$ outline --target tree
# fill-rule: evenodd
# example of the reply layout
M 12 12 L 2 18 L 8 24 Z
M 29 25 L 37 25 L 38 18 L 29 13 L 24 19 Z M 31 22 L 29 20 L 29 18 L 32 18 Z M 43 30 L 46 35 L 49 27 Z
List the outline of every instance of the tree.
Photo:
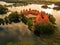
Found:
M 0 14 L 6 14 L 8 11 L 9 10 L 5 7 L 1 5 L 0 6 Z
M 49 7 L 47 5 L 43 5 L 42 8 L 46 8 L 45 9 Z
M 48 23 L 42 26 L 42 30 L 44 35 L 50 35 L 54 34 L 55 30 L 54 25 L 52 23 Z
M 49 14 L 49 21 L 53 23 L 54 25 L 56 20 L 54 17 L 52 17 L 54 16 Z
M 27 20 L 28 20 L 26 16 L 23 14 L 21 14 L 22 19 L 21 19 L 24 24 L 27 24 Z
M 33 25 L 33 23 L 32 19 L 28 19 L 27 24 L 29 29 L 31 30 Z
M 42 24 L 37 24 L 35 25 L 34 34 L 38 36 L 43 35 L 50 35 L 54 34 L 56 28 L 55 28 L 53 24 L 49 22 L 50 23 Z
M 41 32 L 41 28 L 40 30 L 41 27 L 40 24 L 36 24 L 34 25 L 35 29 L 34 27 L 34 33 L 36 36 L 40 36 Z
M 16 12 L 12 13 L 8 16 L 10 22 L 12 22 L 16 23 L 20 22 L 20 17 L 18 13 Z
M 3 24 L 4 26 L 4 21 L 1 17 L 0 19 L 0 25 Z
M 55 7 L 52 9 L 59 11 L 60 10 L 60 6 L 56 7 Z
M 9 22 L 7 15 L 4 19 L 6 24 L 10 23 Z

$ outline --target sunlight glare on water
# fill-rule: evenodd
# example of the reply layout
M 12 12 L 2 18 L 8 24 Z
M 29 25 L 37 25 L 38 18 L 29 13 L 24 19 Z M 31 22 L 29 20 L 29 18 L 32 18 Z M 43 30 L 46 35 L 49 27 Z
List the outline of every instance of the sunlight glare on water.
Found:
M 49 14 L 52 14 L 53 10 L 54 9 L 41 9 L 44 11 Z

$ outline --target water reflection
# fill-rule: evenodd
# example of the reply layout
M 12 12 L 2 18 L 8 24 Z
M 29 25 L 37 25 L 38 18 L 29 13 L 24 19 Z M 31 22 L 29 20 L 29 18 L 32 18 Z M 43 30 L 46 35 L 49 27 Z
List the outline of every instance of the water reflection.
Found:
M 44 38 L 35 36 L 29 29 L 28 31 L 28 27 L 24 24 L 20 22 L 21 23 L 13 24 L 15 23 L 11 24 L 2 26 L 0 26 L 1 27 L 0 30 L 0 45 L 6 45 L 4 44 L 8 42 L 6 41 L 10 42 L 9 41 L 13 42 L 16 41 L 16 42 L 20 41 L 20 45 L 59 45 L 60 43 L 59 41 L 58 43 L 59 40 L 60 42 L 60 34 L 59 36 L 58 34 L 59 37 L 57 37 L 53 38 L 55 37 L 51 36 L 53 37 L 51 41 L 51 39 L 47 39 L 47 40 Z M 19 12 L 24 9 L 29 9 L 29 8 L 41 11 L 42 10 L 49 14 L 52 14 L 56 19 L 56 23 L 58 27 L 60 28 L 60 21 L 59 23 L 60 19 L 60 11 L 58 11 L 51 9 L 47 9 L 49 8 L 45 9 L 41 8 L 42 5 L 34 4 L 30 4 L 32 5 L 22 6 L 17 7 L 11 6 L 13 7 L 6 7 L 11 11 L 9 12 L 13 11 L 11 12 L 18 11 Z M 55 5 L 53 3 L 51 8 L 53 8 Z M 56 43 L 54 42 L 56 39 L 57 38 L 57 41 Z M 3 16 L 2 15 L 2 17 L 3 17 Z M 59 29 L 59 30 L 60 30 L 60 29 Z

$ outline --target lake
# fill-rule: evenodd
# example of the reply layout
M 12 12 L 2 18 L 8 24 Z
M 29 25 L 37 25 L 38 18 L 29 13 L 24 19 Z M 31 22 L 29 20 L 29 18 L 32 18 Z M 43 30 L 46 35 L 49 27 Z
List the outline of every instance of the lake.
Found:
M 21 22 L 19 23 L 14 24 L 16 23 L 14 23 L 2 26 L 1 24 L 0 29 L 0 43 L 1 45 L 5 45 L 5 43 L 10 42 L 11 44 L 11 42 L 15 42 L 15 43 L 19 41 L 20 41 L 20 45 L 60 45 L 60 35 L 59 35 L 55 38 L 56 37 L 52 38 L 52 41 L 51 39 L 47 39 L 47 40 L 44 38 L 38 37 L 33 34 L 28 28 L 29 27 Z M 0 18 L 5 18 L 3 17 L 7 16 L 12 12 L 18 11 L 16 12 L 20 13 L 20 11 L 26 9 L 24 10 L 31 8 L 33 11 L 33 9 L 36 10 L 40 11 L 44 11 L 49 14 L 52 14 L 56 19 L 56 24 L 58 27 L 60 31 L 60 11 L 57 11 L 52 9 L 55 5 L 54 4 L 50 5 L 48 5 L 52 8 L 50 10 L 49 8 L 45 9 L 40 7 L 45 4 L 39 5 L 41 4 L 29 4 L 26 6 L 21 6 L 17 7 L 11 6 L 13 7 L 6 7 L 8 8 L 10 12 L 2 16 L 0 14 Z M 17 45 L 19 44 L 18 42 Z M 51 6 L 52 6 L 53 7 L 51 7 Z M 55 42 L 55 40 L 56 40 L 56 41 Z M 14 44 L 12 44 L 12 45 L 13 45 Z

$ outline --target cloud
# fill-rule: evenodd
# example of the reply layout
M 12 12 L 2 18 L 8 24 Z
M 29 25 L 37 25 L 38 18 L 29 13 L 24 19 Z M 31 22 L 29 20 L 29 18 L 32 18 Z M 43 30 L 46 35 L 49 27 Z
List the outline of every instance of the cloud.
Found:
M 28 29 L 26 25 L 22 23 L 18 23 L 16 24 L 12 24 L 1 26 L 0 27 L 0 45 L 4 45 L 8 42 L 16 42 L 21 41 L 26 38 L 30 38 L 32 35 L 31 31 L 29 30 Z

